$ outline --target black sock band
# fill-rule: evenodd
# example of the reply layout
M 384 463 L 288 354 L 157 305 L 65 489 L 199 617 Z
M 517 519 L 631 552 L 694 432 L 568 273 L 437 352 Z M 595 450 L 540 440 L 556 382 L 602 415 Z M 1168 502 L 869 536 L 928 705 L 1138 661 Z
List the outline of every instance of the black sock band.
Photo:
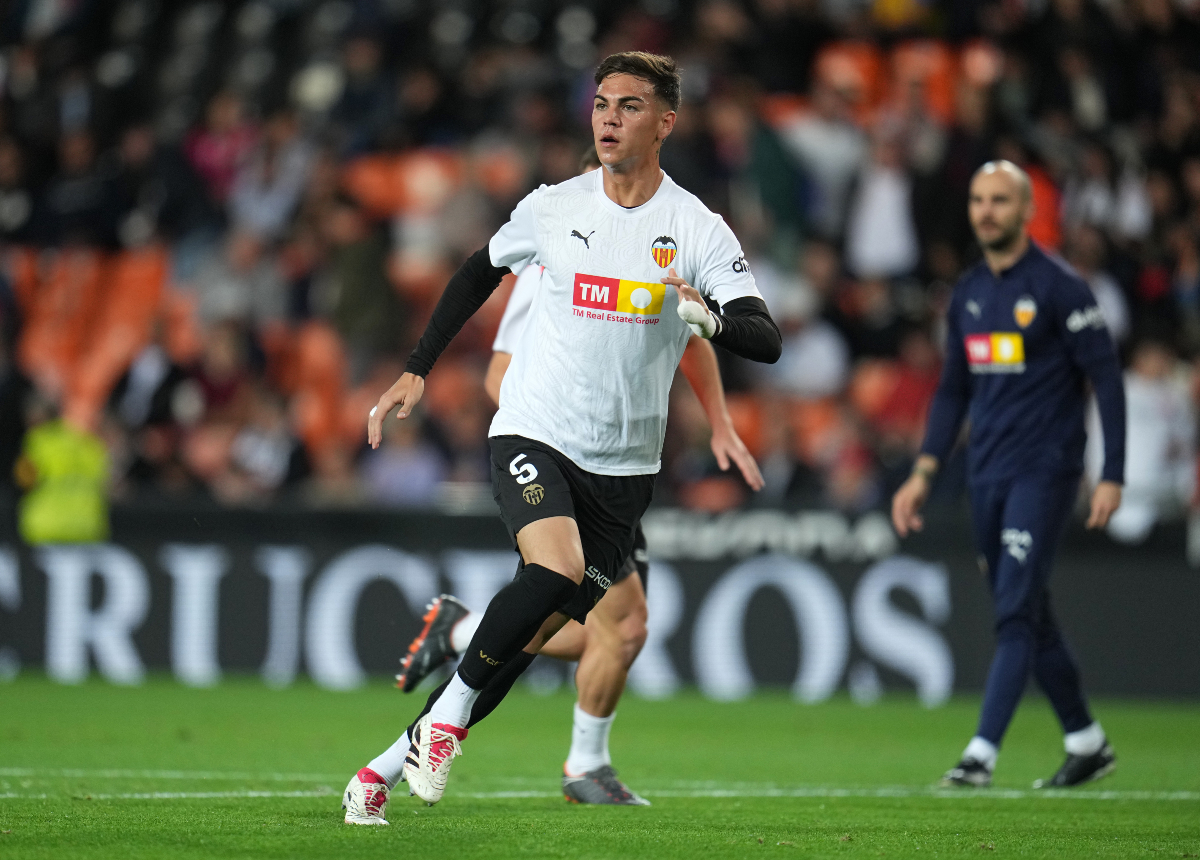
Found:
M 538 656 L 522 650 L 507 662 L 493 677 L 480 693 L 472 708 L 467 728 L 471 727 L 485 718 L 500 704 L 520 676 Z
M 536 564 L 526 564 L 514 580 L 499 591 L 492 600 L 462 660 L 458 672 L 468 686 L 482 690 L 496 674 L 530 642 L 547 618 L 573 598 L 579 586 L 568 577 Z

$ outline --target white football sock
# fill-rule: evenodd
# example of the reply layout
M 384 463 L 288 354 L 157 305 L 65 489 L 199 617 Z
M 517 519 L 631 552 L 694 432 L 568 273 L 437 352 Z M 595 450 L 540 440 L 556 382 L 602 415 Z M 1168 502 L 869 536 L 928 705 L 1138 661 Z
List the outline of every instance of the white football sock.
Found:
M 963 753 L 963 759 L 973 759 L 985 765 L 989 771 L 994 771 L 999 749 L 989 741 L 976 735 L 970 741 Z
M 1099 723 L 1095 721 L 1083 729 L 1064 734 L 1064 747 L 1068 754 L 1084 756 L 1091 755 L 1099 751 L 1103 746 L 1106 740 L 1104 732 Z
M 576 703 L 574 707 L 574 719 L 570 752 L 566 764 L 566 770 L 570 775 L 579 776 L 611 763 L 608 745 L 608 740 L 615 713 L 607 717 L 598 717 L 587 713 Z
M 453 624 L 450 635 L 450 644 L 456 656 L 464 653 L 469 647 L 471 641 L 483 618 L 483 613 L 471 612 Z
M 385 780 L 389 788 L 393 788 L 398 781 L 403 781 L 404 775 L 404 761 L 411 744 L 407 729 L 402 736 L 389 748 L 370 762 L 367 766 Z
M 471 710 L 481 691 L 469 687 L 456 671 L 446 688 L 434 704 L 430 712 L 433 723 L 449 724 L 458 728 L 465 728 L 469 721 Z

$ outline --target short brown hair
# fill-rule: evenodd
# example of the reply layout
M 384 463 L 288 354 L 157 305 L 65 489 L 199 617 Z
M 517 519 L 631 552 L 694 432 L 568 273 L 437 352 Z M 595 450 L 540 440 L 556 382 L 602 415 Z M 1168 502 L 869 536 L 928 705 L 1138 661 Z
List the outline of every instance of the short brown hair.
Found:
M 650 82 L 657 97 L 667 104 L 670 110 L 677 111 L 681 101 L 681 80 L 679 71 L 673 58 L 639 51 L 630 51 L 610 55 L 603 60 L 597 69 L 594 78 L 597 86 L 609 75 L 627 74 Z

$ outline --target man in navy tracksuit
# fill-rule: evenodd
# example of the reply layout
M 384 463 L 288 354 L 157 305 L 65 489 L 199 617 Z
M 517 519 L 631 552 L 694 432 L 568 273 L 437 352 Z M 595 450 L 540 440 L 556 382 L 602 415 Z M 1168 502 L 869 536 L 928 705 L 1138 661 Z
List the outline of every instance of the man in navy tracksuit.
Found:
M 1058 715 L 1065 735 L 1066 761 L 1053 777 L 1034 786 L 1072 786 L 1108 774 L 1116 759 L 1101 727 L 1090 715 L 1076 665 L 1064 642 L 1050 606 L 1048 584 L 1055 549 L 1076 498 L 1083 466 L 1086 383 L 1090 381 L 1099 405 L 1106 454 L 1102 478 L 1092 496 L 1088 527 L 1102 528 L 1119 505 L 1124 464 L 1125 404 L 1120 364 L 1100 311 L 1087 285 L 1065 265 L 1030 242 L 1026 227 L 1033 210 L 1028 176 L 1009 161 L 984 164 L 972 180 L 968 215 L 986 258 L 960 280 L 948 309 L 946 365 L 930 409 L 926 439 L 911 476 L 893 498 L 893 521 L 901 537 L 923 525 L 919 512 L 938 466 L 952 449 L 965 416 L 970 418 L 969 469 L 974 536 L 994 599 L 997 646 L 988 676 L 979 724 L 958 765 L 944 776 L 943 785 L 989 786 L 1001 742 L 1031 671 Z

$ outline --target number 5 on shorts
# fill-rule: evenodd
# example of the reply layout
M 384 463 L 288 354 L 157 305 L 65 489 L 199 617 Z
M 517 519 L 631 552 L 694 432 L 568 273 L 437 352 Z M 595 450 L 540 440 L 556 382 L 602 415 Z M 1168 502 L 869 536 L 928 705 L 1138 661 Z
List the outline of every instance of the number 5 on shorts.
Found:
M 515 457 L 510 463 L 509 468 L 510 474 L 516 477 L 517 483 L 522 485 L 527 484 L 536 479 L 538 475 L 538 471 L 532 463 L 526 463 L 518 467 L 518 465 L 522 460 L 526 459 L 527 455 L 523 453 Z

